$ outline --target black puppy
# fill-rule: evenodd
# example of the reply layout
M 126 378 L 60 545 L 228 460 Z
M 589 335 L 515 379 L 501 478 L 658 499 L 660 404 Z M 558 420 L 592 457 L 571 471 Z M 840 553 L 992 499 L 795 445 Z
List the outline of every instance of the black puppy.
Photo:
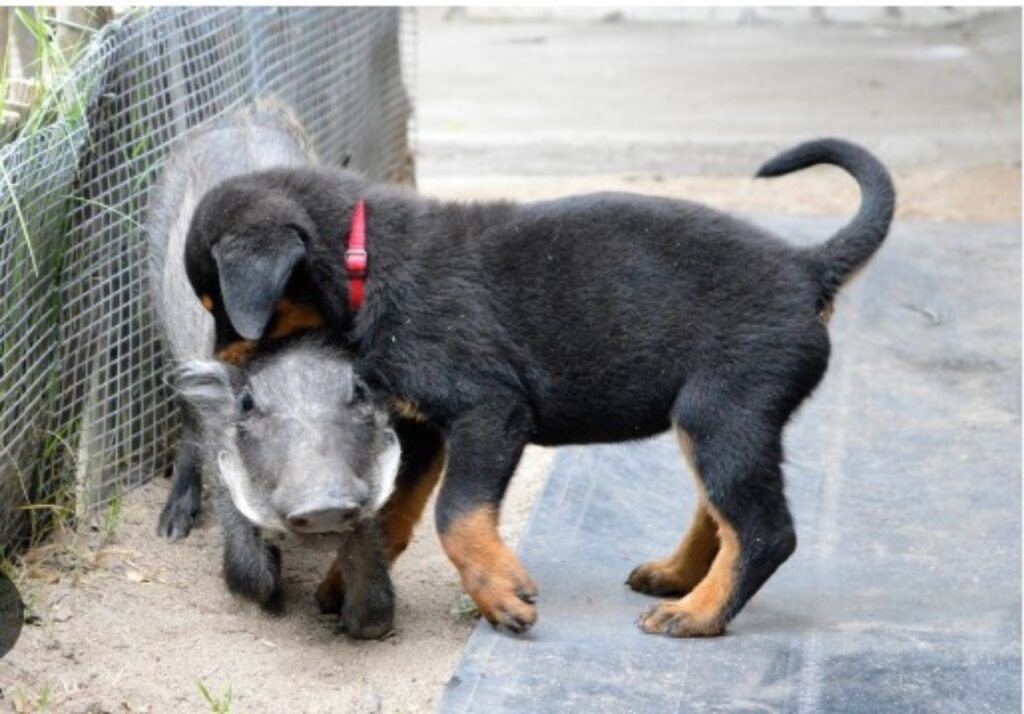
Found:
M 518 632 L 536 620 L 534 583 L 496 531 L 500 502 L 525 445 L 607 442 L 642 438 L 674 428 L 697 481 L 700 506 L 680 546 L 666 558 L 641 565 L 629 575 L 629 586 L 644 593 L 684 597 L 655 605 L 639 622 L 644 631 L 678 636 L 717 635 L 794 549 L 797 541 L 783 491 L 781 430 L 826 372 L 830 348 L 826 324 L 837 289 L 875 252 L 888 232 L 894 208 L 894 189 L 885 168 L 867 151 L 842 140 L 819 140 L 800 145 L 765 164 L 758 176 L 777 176 L 817 164 L 835 164 L 849 171 L 862 187 L 862 205 L 852 223 L 812 250 L 793 247 L 754 226 L 700 205 L 662 198 L 608 193 L 527 204 L 495 203 L 464 205 L 427 200 L 408 191 L 369 183 L 349 171 L 272 170 L 226 181 L 205 196 L 189 229 L 186 268 L 195 292 L 214 306 L 218 346 L 226 354 L 256 350 L 287 309 L 317 312 L 339 339 L 358 353 L 357 369 L 372 386 L 395 398 L 406 461 L 384 516 L 391 557 L 401 552 L 449 453 L 436 516 L 444 548 L 485 618 Z M 367 261 L 362 253 L 364 212 Z

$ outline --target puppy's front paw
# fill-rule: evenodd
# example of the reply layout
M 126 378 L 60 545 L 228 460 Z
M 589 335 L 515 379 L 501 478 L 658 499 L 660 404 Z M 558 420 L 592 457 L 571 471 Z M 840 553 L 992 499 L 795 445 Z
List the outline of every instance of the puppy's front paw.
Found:
M 534 604 L 538 593 L 536 585 L 513 552 L 505 545 L 497 531 L 497 515 L 493 506 L 481 506 L 453 519 L 440 536 L 447 555 L 458 569 L 464 588 L 476 604 L 482 616 L 497 627 L 503 627 L 518 635 L 525 632 L 536 622 L 537 614 Z
M 691 610 L 681 601 L 672 601 L 657 604 L 640 617 L 638 625 L 646 634 L 660 634 L 672 637 L 705 637 L 721 635 L 725 629 L 725 622 L 723 618 Z
M 525 633 L 536 622 L 537 614 L 535 603 L 538 592 L 536 585 L 522 566 L 517 561 L 505 566 L 501 572 L 486 573 L 481 571 L 464 575 L 463 580 L 468 593 L 473 599 L 484 618 L 497 627 L 503 627 L 516 634 Z

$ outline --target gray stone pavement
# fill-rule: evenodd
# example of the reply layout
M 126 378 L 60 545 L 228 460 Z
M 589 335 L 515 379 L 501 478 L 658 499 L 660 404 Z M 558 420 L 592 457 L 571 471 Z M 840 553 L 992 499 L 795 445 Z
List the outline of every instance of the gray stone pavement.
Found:
M 938 164 L 955 167 L 992 162 L 1016 163 L 1020 156 L 1020 10 L 1011 10 L 945 29 L 830 25 L 712 24 L 603 22 L 489 22 L 469 20 L 454 12 L 419 10 L 417 78 L 419 175 L 424 178 L 455 175 L 587 174 L 624 172 L 745 175 L 779 148 L 818 134 L 848 136 L 871 146 L 893 169 Z

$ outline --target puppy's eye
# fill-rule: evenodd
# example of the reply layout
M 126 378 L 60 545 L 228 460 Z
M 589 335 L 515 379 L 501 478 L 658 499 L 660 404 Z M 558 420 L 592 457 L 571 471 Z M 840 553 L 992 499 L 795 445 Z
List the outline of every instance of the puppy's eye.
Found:
M 251 413 L 255 407 L 255 402 L 250 392 L 246 391 L 241 394 L 238 399 L 238 404 L 239 410 L 243 415 Z

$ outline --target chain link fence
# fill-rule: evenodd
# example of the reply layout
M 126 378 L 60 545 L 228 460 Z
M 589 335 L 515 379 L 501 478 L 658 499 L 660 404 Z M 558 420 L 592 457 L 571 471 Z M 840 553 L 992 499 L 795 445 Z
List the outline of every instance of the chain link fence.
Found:
M 254 100 L 271 98 L 290 106 L 306 130 L 322 163 L 356 167 L 375 179 L 411 182 L 413 167 L 406 136 L 411 107 L 401 67 L 413 39 L 411 17 L 394 8 L 164 8 L 130 13 L 97 32 L 75 70 L 49 94 L 55 97 L 41 128 L 26 127 L 20 138 L 0 150 L 0 488 L 0 549 L 8 549 L 51 517 L 86 513 L 167 469 L 176 429 L 164 373 L 163 349 L 155 333 L 147 299 L 145 241 L 142 232 L 148 191 L 174 141 L 196 126 Z

